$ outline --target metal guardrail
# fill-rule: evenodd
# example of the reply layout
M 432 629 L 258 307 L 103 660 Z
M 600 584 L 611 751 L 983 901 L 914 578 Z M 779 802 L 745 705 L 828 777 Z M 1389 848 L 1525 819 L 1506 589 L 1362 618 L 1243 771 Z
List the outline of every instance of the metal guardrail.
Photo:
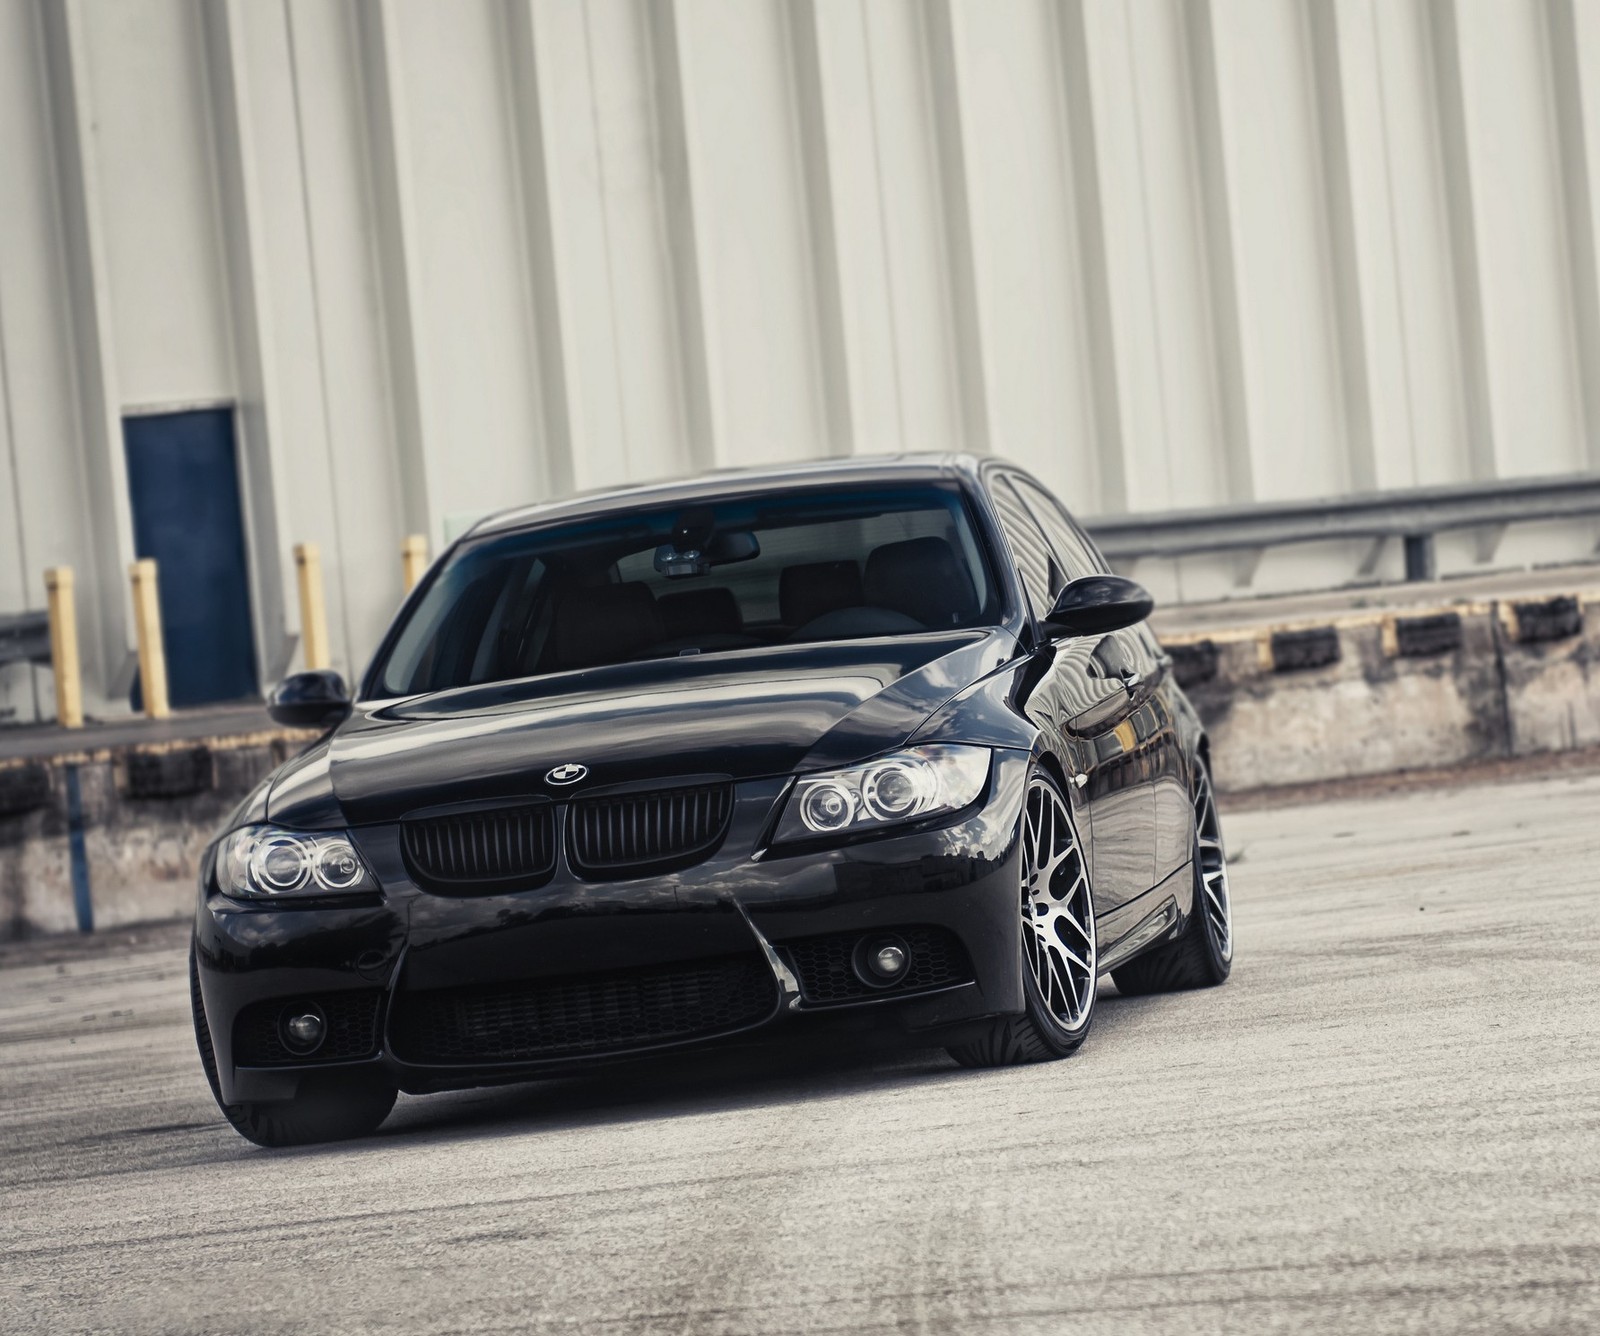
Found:
M 1578 474 L 1502 480 L 1322 499 L 1226 506 L 1212 509 L 1103 517 L 1085 525 L 1113 564 L 1148 557 L 1166 557 L 1256 549 L 1327 540 L 1401 538 L 1405 543 L 1407 580 L 1433 580 L 1438 574 L 1433 542 L 1438 533 L 1463 528 L 1600 516 L 1600 474 Z
M 25 662 L 47 664 L 51 663 L 51 650 L 48 613 L 41 611 L 30 611 L 17 614 L 0 614 L 0 664 Z

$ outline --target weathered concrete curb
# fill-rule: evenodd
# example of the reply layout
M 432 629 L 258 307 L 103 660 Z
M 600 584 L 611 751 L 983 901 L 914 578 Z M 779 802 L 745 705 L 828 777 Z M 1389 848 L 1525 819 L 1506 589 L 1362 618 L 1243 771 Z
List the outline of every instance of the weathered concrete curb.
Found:
M 1308 783 L 1585 748 L 1600 743 L 1600 684 L 1592 670 L 1600 660 L 1600 593 L 1579 592 L 1549 598 L 1492 600 L 1400 612 L 1358 613 L 1321 621 L 1164 637 L 1178 673 L 1211 732 L 1218 784 L 1223 791 Z

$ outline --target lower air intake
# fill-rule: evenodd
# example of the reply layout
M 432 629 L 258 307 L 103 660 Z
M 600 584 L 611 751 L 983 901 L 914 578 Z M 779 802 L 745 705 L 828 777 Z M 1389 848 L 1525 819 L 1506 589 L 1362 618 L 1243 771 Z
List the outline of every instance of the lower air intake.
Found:
M 588 976 L 503 985 L 427 991 L 397 995 L 391 1014 L 390 1040 L 395 1056 L 418 1065 L 509 1062 L 619 1051 L 712 1036 L 746 1028 L 767 1019 L 778 1003 L 777 987 L 765 959 L 752 955 Z

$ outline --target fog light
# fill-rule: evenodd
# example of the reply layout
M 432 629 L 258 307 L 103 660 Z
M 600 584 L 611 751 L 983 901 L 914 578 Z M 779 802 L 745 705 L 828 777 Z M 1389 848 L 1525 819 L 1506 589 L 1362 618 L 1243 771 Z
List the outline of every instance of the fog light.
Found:
M 286 1014 L 282 1024 L 283 1035 L 286 1046 L 298 1054 L 308 1054 L 316 1050 L 323 1041 L 326 1028 L 325 1021 L 318 1008 L 310 1007 L 305 1009 L 292 1009 Z
M 911 955 L 908 945 L 899 935 L 877 934 L 861 938 L 856 945 L 852 960 L 855 975 L 864 983 L 875 988 L 890 987 L 903 981 L 909 972 Z
M 879 948 L 872 957 L 871 966 L 874 972 L 886 979 L 896 978 L 904 972 L 908 962 L 907 954 L 903 948 L 894 944 L 887 944 Z

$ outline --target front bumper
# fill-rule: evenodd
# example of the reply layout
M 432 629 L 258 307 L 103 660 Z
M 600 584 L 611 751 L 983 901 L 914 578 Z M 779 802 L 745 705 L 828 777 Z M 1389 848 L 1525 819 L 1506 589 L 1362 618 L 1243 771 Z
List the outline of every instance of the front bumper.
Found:
M 637 881 L 585 882 L 559 860 L 555 878 L 535 891 L 450 898 L 423 891 L 407 875 L 396 824 L 353 832 L 385 892 L 363 905 L 294 908 L 238 901 L 203 889 L 197 909 L 195 940 L 200 985 L 224 1102 L 292 1098 L 307 1072 L 367 1068 L 410 1093 L 513 1081 L 649 1052 L 825 1027 L 887 1032 L 934 1042 L 985 1018 L 1022 1010 L 1017 927 L 1018 839 L 1029 762 L 1025 752 L 996 751 L 986 794 L 975 808 L 946 825 L 802 855 L 775 857 L 758 849 L 785 780 L 741 782 L 728 835 L 714 855 L 686 870 Z M 917 943 L 954 941 L 927 987 L 820 990 L 815 973 L 857 936 L 890 931 Z M 564 1018 L 558 1042 L 541 1050 L 536 1037 L 489 1057 L 434 1041 L 439 1021 L 487 1015 L 503 1034 L 519 1034 L 507 1000 L 540 989 L 542 1017 Z M 316 1001 L 339 1036 L 310 1060 L 295 1060 L 266 1034 L 280 1009 L 302 999 Z M 643 997 L 663 999 L 665 1021 L 610 1043 L 603 1025 Z M 671 1019 L 692 1013 L 708 979 L 722 992 L 709 1026 L 688 1034 Z M 583 1014 L 563 1007 L 573 988 L 586 988 Z

